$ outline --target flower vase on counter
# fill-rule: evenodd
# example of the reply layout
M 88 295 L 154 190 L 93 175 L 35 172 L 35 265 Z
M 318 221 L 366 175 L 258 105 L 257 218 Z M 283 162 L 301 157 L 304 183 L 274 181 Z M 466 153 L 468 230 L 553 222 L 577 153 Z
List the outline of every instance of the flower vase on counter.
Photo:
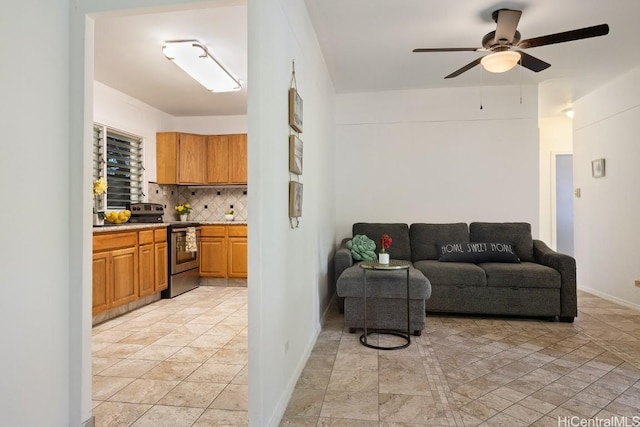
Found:
M 105 178 L 101 177 L 93 182 L 93 226 L 104 226 L 104 212 L 103 205 L 105 194 L 108 188 L 107 182 Z
M 178 214 L 180 222 L 186 222 L 188 219 L 188 215 L 191 211 L 191 207 L 189 203 L 184 203 L 186 204 L 180 204 L 175 207 L 176 213 Z

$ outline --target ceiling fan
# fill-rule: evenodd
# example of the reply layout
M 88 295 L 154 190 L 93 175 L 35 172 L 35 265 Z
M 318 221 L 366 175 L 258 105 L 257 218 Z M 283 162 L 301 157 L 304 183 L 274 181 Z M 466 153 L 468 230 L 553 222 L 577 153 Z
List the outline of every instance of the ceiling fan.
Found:
M 524 67 L 535 72 L 539 72 L 549 67 L 550 64 L 526 53 L 521 50 L 542 46 L 601 36 L 609 34 L 609 26 L 604 24 L 522 40 L 517 26 L 523 11 L 507 9 L 500 9 L 492 12 L 492 17 L 496 24 L 496 30 L 485 35 L 482 40 L 482 47 L 478 48 L 422 48 L 414 49 L 413 52 L 454 52 L 467 51 L 492 52 L 475 60 L 445 77 L 445 79 L 456 77 L 481 63 L 487 71 L 496 72 L 505 72 L 519 64 Z

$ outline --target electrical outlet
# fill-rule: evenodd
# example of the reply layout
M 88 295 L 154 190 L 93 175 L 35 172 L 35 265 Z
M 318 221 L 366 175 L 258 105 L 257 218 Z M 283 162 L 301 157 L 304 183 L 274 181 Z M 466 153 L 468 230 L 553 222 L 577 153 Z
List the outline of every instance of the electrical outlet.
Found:
M 636 287 L 640 287 L 640 280 L 635 280 L 635 285 Z

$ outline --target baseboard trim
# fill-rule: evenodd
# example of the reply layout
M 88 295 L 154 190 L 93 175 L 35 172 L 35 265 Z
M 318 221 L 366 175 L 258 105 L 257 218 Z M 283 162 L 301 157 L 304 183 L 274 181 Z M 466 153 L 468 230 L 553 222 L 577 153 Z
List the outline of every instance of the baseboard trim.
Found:
M 616 297 L 596 290 L 588 287 L 579 286 L 578 289 L 579 290 L 592 294 L 601 298 L 615 303 L 635 310 L 640 311 L 640 305 L 631 303 Z

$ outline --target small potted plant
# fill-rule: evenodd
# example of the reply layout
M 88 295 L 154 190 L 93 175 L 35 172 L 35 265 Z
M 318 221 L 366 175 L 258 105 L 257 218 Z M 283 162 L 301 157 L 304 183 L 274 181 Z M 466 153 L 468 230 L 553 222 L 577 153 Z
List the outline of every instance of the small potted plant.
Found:
M 225 212 L 225 219 L 229 221 L 233 221 L 234 217 L 234 210 L 232 209 L 230 209 Z
M 184 203 L 186 204 L 180 204 L 175 207 L 175 209 L 178 215 L 179 215 L 180 221 L 187 221 L 188 217 L 188 215 L 191 211 L 191 207 L 189 203 Z
M 383 234 L 379 240 L 380 244 L 379 261 L 380 264 L 389 264 L 389 255 L 387 251 L 391 245 L 393 239 L 387 234 Z

